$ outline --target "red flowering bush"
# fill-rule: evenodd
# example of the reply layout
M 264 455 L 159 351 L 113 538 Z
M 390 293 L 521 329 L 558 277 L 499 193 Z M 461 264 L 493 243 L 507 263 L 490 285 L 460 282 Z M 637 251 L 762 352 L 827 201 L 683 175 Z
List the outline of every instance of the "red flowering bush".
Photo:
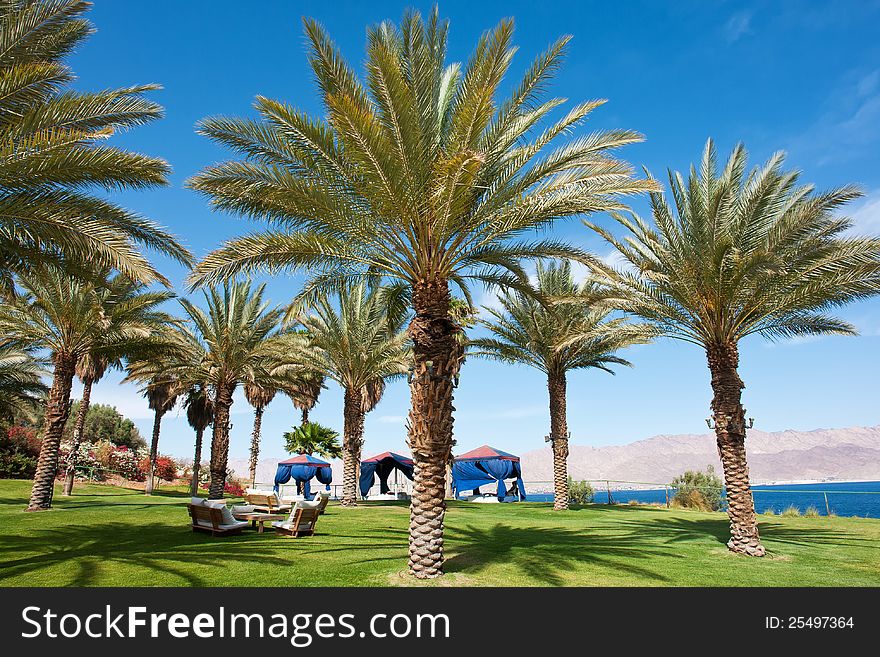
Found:
M 244 489 L 239 482 L 235 481 L 226 481 L 224 488 L 224 492 L 229 495 L 237 497 L 240 497 L 244 495 Z

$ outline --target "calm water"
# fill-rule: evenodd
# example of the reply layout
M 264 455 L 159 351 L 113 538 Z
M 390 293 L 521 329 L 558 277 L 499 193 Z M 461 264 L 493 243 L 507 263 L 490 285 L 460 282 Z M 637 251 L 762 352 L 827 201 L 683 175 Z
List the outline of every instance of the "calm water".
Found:
M 854 516 L 880 518 L 880 480 L 870 482 L 831 482 L 808 484 L 755 485 L 753 489 L 756 509 L 760 514 L 770 508 L 778 513 L 793 505 L 803 513 L 810 506 L 815 507 L 821 515 L 826 515 L 825 494 L 831 512 L 841 516 Z M 611 490 L 612 503 L 626 503 L 631 501 L 666 504 L 666 492 L 662 488 L 653 490 Z M 553 494 L 530 494 L 527 500 L 537 502 L 552 501 Z M 594 498 L 595 503 L 608 503 L 608 491 L 597 489 Z

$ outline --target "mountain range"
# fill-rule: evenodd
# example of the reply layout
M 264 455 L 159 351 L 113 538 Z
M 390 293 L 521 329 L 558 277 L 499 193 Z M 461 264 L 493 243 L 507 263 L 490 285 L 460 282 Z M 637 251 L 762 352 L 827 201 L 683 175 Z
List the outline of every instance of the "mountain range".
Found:
M 777 432 L 748 431 L 747 450 L 752 483 L 830 479 L 880 480 L 880 425 L 872 427 L 857 427 L 803 431 L 786 430 Z M 575 479 L 606 480 L 624 482 L 667 483 L 687 469 L 704 469 L 711 464 L 720 474 L 721 468 L 713 434 L 660 435 L 623 445 L 599 446 L 571 445 L 568 463 L 570 475 Z M 552 478 L 552 457 L 549 445 L 539 449 L 520 453 L 524 481 L 529 482 L 549 482 Z M 279 459 L 260 459 L 258 467 L 257 482 L 272 482 Z M 248 460 L 243 458 L 232 458 L 229 464 L 239 477 L 248 473 Z M 342 483 L 342 461 L 333 461 L 334 483 Z M 504 450 L 504 444 L 492 445 Z

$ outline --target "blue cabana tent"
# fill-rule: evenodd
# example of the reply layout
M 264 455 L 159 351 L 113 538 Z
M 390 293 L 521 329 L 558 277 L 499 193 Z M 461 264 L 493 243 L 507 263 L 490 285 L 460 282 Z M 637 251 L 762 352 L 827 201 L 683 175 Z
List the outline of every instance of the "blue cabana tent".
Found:
M 464 491 L 473 490 L 475 494 L 479 494 L 479 486 L 496 482 L 498 499 L 502 500 L 506 494 L 505 479 L 515 479 L 519 500 L 525 500 L 524 488 L 520 466 L 520 458 L 510 454 L 485 445 L 455 458 L 453 463 L 452 470 L 453 493 L 457 497 Z
M 295 480 L 298 484 L 302 484 L 303 495 L 308 501 L 312 498 L 310 486 L 310 480 L 315 478 L 321 483 L 326 485 L 327 491 L 332 480 L 332 471 L 330 463 L 309 455 L 303 454 L 278 463 L 274 484 L 274 491 L 278 491 L 280 485 L 286 483 L 291 479 Z
M 389 493 L 388 478 L 391 472 L 399 469 L 408 479 L 412 480 L 414 464 L 413 459 L 391 452 L 383 453 L 361 461 L 360 478 L 359 482 L 361 495 L 365 497 L 370 489 L 375 483 L 377 475 L 380 483 L 380 494 Z

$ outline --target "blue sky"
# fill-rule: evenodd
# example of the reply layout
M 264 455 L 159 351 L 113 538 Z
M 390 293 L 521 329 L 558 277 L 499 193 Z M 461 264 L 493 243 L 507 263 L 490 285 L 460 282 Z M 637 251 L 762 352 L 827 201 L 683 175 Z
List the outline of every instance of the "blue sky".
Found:
M 880 233 L 880 49 L 880 3 L 758 2 L 476 2 L 445 1 L 440 13 L 451 20 L 450 59 L 464 60 L 481 32 L 508 15 L 516 19 L 519 50 L 508 81 L 512 84 L 538 53 L 561 34 L 573 34 L 569 57 L 550 92 L 572 99 L 607 98 L 610 102 L 595 112 L 586 129 L 622 127 L 640 130 L 647 140 L 622 153 L 628 160 L 661 176 L 668 167 L 682 169 L 698 158 L 707 137 L 714 137 L 722 154 L 742 139 L 756 164 L 778 150 L 788 151 L 788 163 L 820 188 L 855 182 L 863 186 L 867 196 L 849 209 L 862 232 Z M 283 100 L 312 113 L 319 111 L 307 61 L 299 17 L 312 15 L 325 25 L 351 62 L 362 62 L 366 25 L 400 16 L 407 5 L 429 11 L 429 2 L 328 2 L 269 0 L 255 3 L 209 0 L 97 0 L 90 17 L 99 31 L 71 59 L 82 90 L 156 82 L 165 88 L 153 96 L 166 107 L 166 119 L 115 138 L 118 144 L 167 159 L 175 169 L 168 188 L 119 195 L 120 201 L 171 228 L 198 256 L 252 226 L 244 219 L 210 213 L 204 199 L 183 188 L 183 182 L 205 165 L 223 160 L 224 152 L 193 132 L 197 120 L 212 114 L 247 115 L 256 94 Z M 743 402 L 763 431 L 880 424 L 876 374 L 880 359 L 880 300 L 849 306 L 842 314 L 863 332 L 859 338 L 832 337 L 772 345 L 753 338 L 742 344 L 741 375 L 747 385 Z M 636 366 L 613 376 L 600 372 L 574 372 L 569 383 L 569 424 L 575 444 L 603 445 L 630 442 L 660 433 L 703 433 L 711 396 L 704 354 L 692 345 L 663 341 L 624 353 Z M 513 453 L 541 447 L 548 427 L 546 386 L 541 374 L 525 368 L 473 361 L 466 363 L 456 398 L 456 435 L 461 452 L 487 442 Z M 397 381 L 367 420 L 365 454 L 404 449 L 408 387 Z M 134 386 L 119 386 L 120 374 L 112 373 L 96 387 L 92 401 L 114 404 L 149 435 L 152 416 Z M 299 419 L 288 399 L 279 396 L 268 409 L 263 426 L 263 456 L 283 457 L 281 434 Z M 164 422 L 160 451 L 182 457 L 191 454 L 192 435 L 182 415 L 174 412 Z M 231 456 L 247 455 L 252 413 L 239 392 L 233 408 Z M 605 256 L 610 249 L 574 220 L 557 226 L 553 233 Z M 341 430 L 342 393 L 331 384 L 312 418 Z M 284 276 L 268 282 L 269 297 L 281 305 L 295 294 L 302 279 Z M 178 285 L 186 274 L 177 264 L 157 261 Z

